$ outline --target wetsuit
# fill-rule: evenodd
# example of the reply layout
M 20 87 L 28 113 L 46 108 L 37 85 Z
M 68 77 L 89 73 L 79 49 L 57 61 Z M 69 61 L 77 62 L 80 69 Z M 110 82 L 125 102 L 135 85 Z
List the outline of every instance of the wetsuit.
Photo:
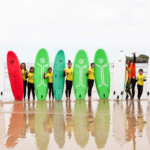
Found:
M 28 79 L 28 99 L 30 99 L 30 94 L 32 90 L 32 92 L 33 99 L 35 99 L 35 95 L 34 84 L 34 73 L 31 73 L 31 72 L 27 75 Z
M 48 82 L 49 92 L 49 98 L 51 98 L 51 92 L 52 94 L 53 99 L 54 98 L 53 85 L 53 73 L 51 73 L 53 72 L 49 73 L 44 77 L 47 78 L 48 78 Z
M 91 71 L 88 73 L 87 72 L 88 80 L 88 95 L 90 98 L 92 94 L 92 90 L 94 83 L 95 76 L 94 75 L 94 69 L 92 68 L 88 69 Z
M 136 81 L 134 78 L 136 77 L 136 67 L 135 69 L 136 61 L 136 57 L 134 54 L 133 59 L 133 63 L 126 67 L 126 69 L 128 72 L 128 80 L 126 86 L 126 99 L 128 99 L 128 95 L 129 93 L 130 97 L 134 98 L 135 93 L 135 89 Z M 131 92 L 131 88 L 132 90 L 132 95 Z
M 25 71 L 28 71 L 24 69 L 21 69 L 23 81 L 24 89 L 24 100 L 26 96 L 26 92 L 27 80 Z
M 69 99 L 71 95 L 71 91 L 73 83 L 73 68 L 67 68 L 64 73 L 64 77 L 65 76 L 67 75 L 66 80 L 66 97 L 69 97 Z

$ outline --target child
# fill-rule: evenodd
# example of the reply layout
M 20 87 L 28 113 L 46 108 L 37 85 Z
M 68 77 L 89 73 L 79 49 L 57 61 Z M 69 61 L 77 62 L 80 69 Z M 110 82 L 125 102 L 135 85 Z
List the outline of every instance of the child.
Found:
M 30 93 L 32 89 L 33 101 L 35 100 L 35 96 L 34 85 L 34 67 L 31 67 L 29 73 L 27 74 L 28 82 L 28 101 L 30 101 Z
M 95 75 L 94 74 L 94 70 L 95 64 L 93 63 L 91 63 L 91 67 L 88 71 L 86 75 L 88 76 L 88 94 L 89 100 L 91 100 L 92 90 L 94 83 Z
M 139 69 L 139 74 L 136 78 L 137 82 L 138 94 L 138 99 L 139 101 L 142 95 L 143 91 L 144 80 L 145 81 L 146 81 L 145 76 L 143 74 L 143 69 Z
M 51 91 L 52 93 L 53 101 L 54 99 L 53 86 L 53 74 L 51 66 L 49 69 L 48 67 L 48 72 L 46 76 L 45 75 L 45 71 L 44 74 L 44 79 L 47 78 L 48 78 L 48 82 L 49 92 L 49 101 L 51 98 Z

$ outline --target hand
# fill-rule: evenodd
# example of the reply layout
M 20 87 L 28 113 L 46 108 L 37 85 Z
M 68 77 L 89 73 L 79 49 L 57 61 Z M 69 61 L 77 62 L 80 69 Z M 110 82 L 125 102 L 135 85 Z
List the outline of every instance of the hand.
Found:
M 25 71 L 26 74 L 28 74 L 28 71 Z
M 90 73 L 90 70 L 88 70 L 88 73 Z
M 46 74 L 46 72 L 43 73 Z
M 63 71 L 65 72 L 65 68 Z
M 134 53 L 131 54 L 136 55 L 135 51 Z

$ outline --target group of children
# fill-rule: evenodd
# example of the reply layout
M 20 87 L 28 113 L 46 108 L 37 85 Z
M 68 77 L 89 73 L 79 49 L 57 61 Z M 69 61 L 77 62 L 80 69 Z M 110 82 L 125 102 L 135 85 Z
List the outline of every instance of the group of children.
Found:
M 136 57 L 134 52 L 133 55 L 133 62 L 131 63 L 132 62 L 128 59 L 126 63 L 127 63 L 127 67 L 126 69 L 128 73 L 128 80 L 126 86 L 126 100 L 130 96 L 133 101 L 135 93 L 135 86 L 137 81 L 138 96 L 138 100 L 140 100 L 141 96 L 142 96 L 143 90 L 144 81 L 146 81 L 145 77 L 143 74 L 143 69 L 139 69 L 139 74 L 140 75 L 136 76 L 136 70 L 135 66 L 136 62 Z M 30 100 L 30 94 L 32 90 L 33 100 L 35 100 L 34 81 L 34 67 L 31 67 L 29 71 L 26 69 L 26 65 L 25 63 L 21 63 L 21 68 L 23 80 L 24 88 L 24 100 L 26 96 L 26 88 L 28 84 L 28 100 Z M 73 72 L 72 63 L 69 59 L 68 64 L 68 68 L 64 69 L 64 78 L 66 75 L 66 99 L 69 100 L 70 100 L 71 95 L 71 91 L 73 83 Z M 91 66 L 88 71 L 86 75 L 87 77 L 88 75 L 88 94 L 89 100 L 91 99 L 93 84 L 94 86 L 94 78 L 95 80 L 94 74 L 94 70 L 95 64 L 91 62 Z M 49 95 L 49 99 L 51 99 L 51 95 L 53 100 L 54 100 L 53 83 L 53 74 L 51 66 L 49 69 L 48 67 L 48 71 L 47 75 L 44 71 L 44 79 L 47 78 L 48 78 Z M 27 79 L 28 77 L 28 81 L 27 83 Z M 132 88 L 132 92 L 131 94 L 131 90 Z
M 27 69 L 26 70 L 26 65 L 25 63 L 21 63 L 21 68 L 23 80 L 24 90 L 24 100 L 26 97 L 26 89 L 28 86 L 28 100 L 30 100 L 30 94 L 32 91 L 33 99 L 34 100 L 35 100 L 35 96 L 34 83 L 34 67 L 31 67 L 29 71 L 29 73 Z M 64 69 L 64 78 L 66 75 L 66 99 L 69 100 L 70 100 L 71 95 L 71 91 L 73 83 L 73 72 L 72 63 L 69 59 L 68 64 L 68 68 Z M 53 101 L 54 100 L 53 83 L 53 74 L 51 66 L 49 69 L 48 67 L 48 71 L 47 75 L 44 71 L 43 77 L 45 78 L 43 79 L 48 78 L 49 97 L 49 101 L 50 100 L 52 96 Z M 86 75 L 88 76 L 88 86 L 89 84 L 88 93 L 89 99 L 91 99 L 91 93 L 94 82 L 94 62 L 93 64 L 92 62 L 91 67 L 88 71 Z M 27 81 L 28 78 L 28 83 Z

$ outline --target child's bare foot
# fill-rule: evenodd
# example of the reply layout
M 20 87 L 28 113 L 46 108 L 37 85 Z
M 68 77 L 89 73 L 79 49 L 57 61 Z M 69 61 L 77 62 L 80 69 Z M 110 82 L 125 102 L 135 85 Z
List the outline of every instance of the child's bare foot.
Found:
M 140 100 L 141 99 L 138 99 L 138 103 Z
M 49 98 L 49 101 L 51 101 L 51 98 Z
M 54 96 L 52 100 L 54 101 Z
M 91 97 L 89 97 L 89 100 L 91 100 Z
M 30 101 L 30 99 L 27 100 Z

